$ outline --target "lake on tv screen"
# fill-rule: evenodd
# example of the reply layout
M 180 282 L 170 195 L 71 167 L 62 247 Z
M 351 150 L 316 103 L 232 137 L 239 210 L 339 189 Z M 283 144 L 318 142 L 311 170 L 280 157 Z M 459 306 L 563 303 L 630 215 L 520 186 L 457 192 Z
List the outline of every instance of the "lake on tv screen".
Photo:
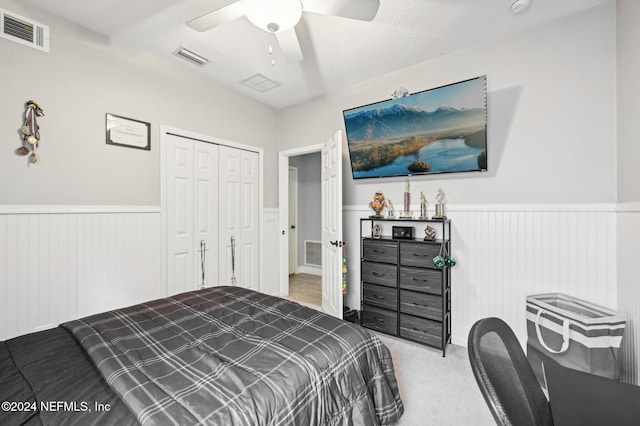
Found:
M 408 166 L 417 160 L 422 160 L 430 165 L 429 174 L 436 173 L 458 172 L 480 170 L 478 163 L 478 157 L 485 149 L 466 145 L 463 139 L 443 139 L 428 144 L 424 147 L 416 154 L 407 155 L 397 158 L 387 165 L 370 170 L 353 172 L 354 178 L 360 178 L 416 174 L 410 171 Z

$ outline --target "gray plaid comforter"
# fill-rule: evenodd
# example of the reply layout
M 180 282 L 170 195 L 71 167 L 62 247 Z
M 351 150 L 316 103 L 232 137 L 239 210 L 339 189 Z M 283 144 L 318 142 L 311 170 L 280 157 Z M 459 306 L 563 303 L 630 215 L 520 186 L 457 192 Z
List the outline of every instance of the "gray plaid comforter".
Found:
M 286 300 L 237 287 L 216 287 L 182 294 L 92 316 L 63 324 L 78 339 L 108 383 L 144 425 L 182 425 L 205 424 L 225 426 L 238 425 L 375 425 L 396 423 L 403 411 L 389 351 L 374 334 L 357 326 Z

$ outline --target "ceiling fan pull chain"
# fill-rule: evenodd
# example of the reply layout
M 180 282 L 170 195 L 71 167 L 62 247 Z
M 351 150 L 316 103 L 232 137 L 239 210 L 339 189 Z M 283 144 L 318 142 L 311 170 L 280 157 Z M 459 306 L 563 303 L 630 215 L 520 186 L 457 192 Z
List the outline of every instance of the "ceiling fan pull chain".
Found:
M 268 48 L 268 54 L 271 56 L 273 53 L 272 45 L 270 44 Z M 271 61 L 271 65 L 274 66 L 275 66 L 275 61 L 273 58 Z

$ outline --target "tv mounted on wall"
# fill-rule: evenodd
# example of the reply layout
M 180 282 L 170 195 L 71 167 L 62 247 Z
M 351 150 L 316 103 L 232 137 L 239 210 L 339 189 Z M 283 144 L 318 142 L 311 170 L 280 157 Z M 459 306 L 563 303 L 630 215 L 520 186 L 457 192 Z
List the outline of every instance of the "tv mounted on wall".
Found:
M 351 166 L 354 179 L 477 171 L 485 171 L 487 167 L 486 125 L 487 121 L 486 90 L 486 75 L 420 92 L 396 99 L 387 100 L 343 111 Z

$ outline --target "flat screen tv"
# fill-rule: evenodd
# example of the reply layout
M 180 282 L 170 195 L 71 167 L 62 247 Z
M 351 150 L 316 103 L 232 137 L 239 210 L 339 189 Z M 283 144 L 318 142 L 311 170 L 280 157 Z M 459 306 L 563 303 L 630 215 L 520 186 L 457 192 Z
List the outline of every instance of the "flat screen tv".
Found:
M 477 171 L 485 171 L 487 167 L 486 119 L 487 115 L 486 96 L 486 75 L 417 93 L 400 98 L 387 100 L 343 111 L 351 166 L 354 179 Z

